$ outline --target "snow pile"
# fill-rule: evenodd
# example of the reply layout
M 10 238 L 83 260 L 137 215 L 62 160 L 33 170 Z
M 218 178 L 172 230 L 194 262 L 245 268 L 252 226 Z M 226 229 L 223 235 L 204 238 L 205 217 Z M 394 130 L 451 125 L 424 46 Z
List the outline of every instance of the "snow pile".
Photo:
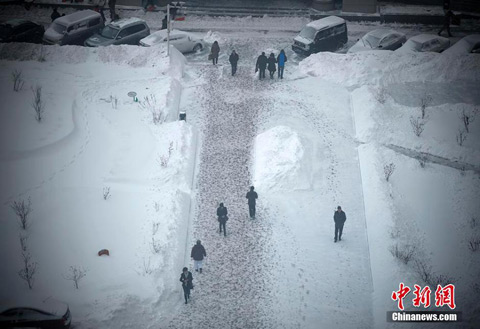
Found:
M 260 190 L 277 191 L 301 189 L 308 185 L 306 173 L 301 170 L 301 165 L 304 158 L 304 147 L 297 132 L 286 126 L 277 126 L 266 131 L 256 137 L 255 144 L 254 181 Z

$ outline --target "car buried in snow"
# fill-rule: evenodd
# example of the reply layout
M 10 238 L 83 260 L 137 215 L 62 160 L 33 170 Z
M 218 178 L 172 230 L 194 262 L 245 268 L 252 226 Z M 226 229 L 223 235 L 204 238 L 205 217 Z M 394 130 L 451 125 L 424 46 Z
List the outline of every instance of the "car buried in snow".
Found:
M 395 50 L 402 46 L 406 42 L 406 38 L 405 34 L 389 29 L 378 29 L 371 31 L 358 40 L 358 42 L 349 49 L 347 53 L 350 53 L 371 50 Z
M 452 46 L 443 52 L 443 55 L 459 56 L 471 53 L 480 54 L 480 34 L 474 34 L 466 36 L 457 42 Z
M 206 46 L 203 40 L 193 35 L 193 34 L 178 30 L 171 30 L 169 38 L 170 44 L 174 46 L 178 50 L 183 53 L 198 52 L 202 50 Z M 167 44 L 167 30 L 161 30 L 151 34 L 145 38 L 140 41 L 140 45 L 147 47 Z
M 430 34 L 421 34 L 412 37 L 406 41 L 404 45 L 396 50 L 394 51 L 399 54 L 419 52 L 441 52 L 448 48 L 450 44 L 450 39 L 436 35 Z
M 134 17 L 128 18 L 120 19 L 109 24 L 103 28 L 100 32 L 93 35 L 84 42 L 85 46 L 94 47 L 125 44 L 134 45 L 138 45 L 140 40 L 144 38 L 150 34 L 150 29 L 144 20 Z
M 72 317 L 68 305 L 53 298 L 49 297 L 42 300 L 33 298 L 29 298 L 25 301 L 12 303 L 4 302 L 0 305 L 0 328 L 31 328 L 54 329 L 66 329 L 70 328 Z
M 31 21 L 23 19 L 12 19 L 0 23 L 0 43 L 15 42 L 20 42 L 41 43 L 43 35 L 45 31 L 43 26 Z

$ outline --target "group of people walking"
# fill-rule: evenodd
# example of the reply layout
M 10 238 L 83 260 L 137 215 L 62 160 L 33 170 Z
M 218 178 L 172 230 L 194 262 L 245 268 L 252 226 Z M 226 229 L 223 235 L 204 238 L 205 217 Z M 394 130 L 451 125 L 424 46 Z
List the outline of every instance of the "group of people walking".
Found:
M 257 59 L 255 69 L 255 73 L 259 72 L 259 80 L 264 79 L 266 70 L 268 69 L 270 74 L 270 78 L 273 79 L 278 66 L 278 78 L 283 79 L 284 68 L 287 61 L 287 57 L 284 50 L 282 49 L 276 58 L 274 52 L 267 58 L 264 51 Z M 209 60 L 212 60 L 213 65 L 217 65 L 220 49 L 218 41 L 214 41 L 212 45 L 210 54 L 209 55 Z M 237 65 L 239 60 L 239 56 L 234 49 L 229 57 L 229 61 L 231 65 L 231 73 L 233 77 L 236 74 L 237 70 Z

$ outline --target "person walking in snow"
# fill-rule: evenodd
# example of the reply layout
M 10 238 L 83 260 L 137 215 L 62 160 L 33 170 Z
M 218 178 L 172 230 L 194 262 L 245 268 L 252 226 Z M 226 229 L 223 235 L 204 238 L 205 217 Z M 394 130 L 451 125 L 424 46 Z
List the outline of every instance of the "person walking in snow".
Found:
M 441 29 L 438 33 L 439 37 L 445 28 L 446 29 L 449 37 L 452 37 L 452 35 L 450 31 L 450 25 L 451 21 L 455 16 L 451 10 L 447 10 L 449 11 L 445 11 L 444 23 Z
M 204 257 L 206 257 L 206 251 L 200 240 L 197 240 L 196 245 L 194 245 L 191 251 L 191 257 L 194 261 L 194 268 L 196 272 L 198 272 L 202 273 L 203 261 Z
M 283 49 L 282 49 L 277 57 L 278 69 L 278 77 L 279 79 L 283 79 L 283 75 L 285 64 L 286 61 L 287 63 L 287 57 Z
M 111 22 L 115 21 L 117 18 L 117 16 L 115 12 L 116 2 L 116 0 L 109 0 L 108 4 L 109 6 Z
M 231 64 L 232 72 L 232 76 L 234 76 L 237 70 L 237 63 L 239 59 L 239 57 L 235 50 L 232 50 L 232 52 L 230 56 L 229 57 L 229 61 Z
M 267 59 L 269 74 L 270 72 L 270 79 L 273 79 L 274 74 L 276 71 L 276 60 L 274 54 L 275 53 L 271 53 L 268 59 Z
M 189 299 L 190 299 L 190 290 L 193 289 L 193 278 L 192 274 L 188 269 L 187 267 L 184 267 L 180 277 L 180 281 L 182 282 L 182 287 L 184 292 L 185 304 L 187 304 Z
M 254 190 L 254 186 L 251 186 L 249 192 L 247 192 L 246 197 L 248 200 L 249 211 L 250 219 L 255 219 L 256 207 L 256 199 L 258 199 L 258 195 Z
M 260 71 L 259 76 L 260 81 L 261 79 L 265 78 L 265 72 L 267 65 L 267 57 L 265 56 L 265 52 L 261 52 L 263 53 L 257 58 L 255 73 L 258 71 Z
M 214 66 L 215 65 L 218 63 L 218 60 L 220 49 L 219 45 L 217 41 L 214 41 L 211 48 L 211 58 Z
M 226 223 L 228 220 L 228 212 L 226 206 L 225 208 L 223 203 L 220 203 L 218 208 L 217 209 L 217 213 L 219 224 L 219 232 L 222 233 L 222 226 L 223 228 L 224 236 L 226 236 Z
M 61 16 L 57 10 L 57 7 L 55 7 L 54 6 L 53 11 L 51 15 L 51 20 L 52 22 L 57 18 Z
M 341 206 L 337 206 L 337 211 L 334 212 L 334 216 L 333 216 L 335 224 L 335 231 L 334 242 L 337 242 L 337 237 L 339 242 L 340 240 L 341 242 L 342 231 L 343 233 L 343 227 L 346 220 L 346 215 L 344 211 L 343 213 Z

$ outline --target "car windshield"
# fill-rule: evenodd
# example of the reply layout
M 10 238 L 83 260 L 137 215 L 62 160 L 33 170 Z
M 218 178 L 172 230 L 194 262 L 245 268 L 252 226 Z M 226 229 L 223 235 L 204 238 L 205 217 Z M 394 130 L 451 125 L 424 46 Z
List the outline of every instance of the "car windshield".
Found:
M 364 38 L 365 44 L 369 46 L 371 48 L 376 48 L 379 46 L 380 38 L 377 37 L 372 35 L 366 35 Z
M 310 40 L 314 40 L 315 34 L 316 34 L 316 30 L 312 27 L 307 26 L 303 28 L 300 33 L 300 36 Z
M 107 25 L 107 26 L 104 27 L 100 34 L 104 37 L 110 39 L 114 39 L 117 35 L 119 31 L 118 29 L 112 28 L 112 27 Z
M 54 22 L 53 21 L 52 26 L 53 30 L 57 32 L 58 33 L 62 34 L 66 32 L 67 27 L 61 24 Z

